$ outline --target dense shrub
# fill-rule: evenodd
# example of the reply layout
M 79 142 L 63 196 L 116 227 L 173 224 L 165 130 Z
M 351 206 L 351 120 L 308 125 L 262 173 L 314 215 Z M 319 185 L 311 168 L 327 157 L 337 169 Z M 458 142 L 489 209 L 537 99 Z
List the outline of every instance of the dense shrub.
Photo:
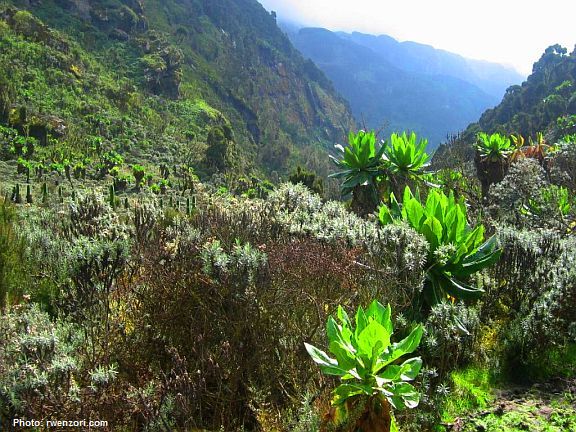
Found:
M 492 276 L 493 280 L 483 306 L 483 322 L 498 326 L 499 339 L 505 341 L 500 353 L 503 357 L 505 369 L 517 377 L 529 377 L 530 366 L 538 364 L 553 349 L 566 349 L 569 344 L 575 341 L 574 329 L 576 321 L 576 314 L 573 306 L 576 298 L 576 276 L 573 263 L 576 261 L 574 237 L 562 238 L 559 234 L 549 231 L 519 231 L 509 228 L 505 228 L 500 231 L 499 237 L 504 247 L 504 253 Z
M 132 426 L 156 430 L 199 428 L 232 430 L 282 427 L 279 412 L 292 412 L 292 419 L 283 422 L 301 428 L 319 421 L 310 412 L 328 407 L 329 378 L 323 378 L 310 363 L 302 343 L 322 344 L 324 322 L 340 303 L 350 310 L 375 298 L 389 301 L 398 314 L 399 332 L 408 331 L 414 299 L 421 296 L 429 244 L 404 223 L 382 226 L 374 219 L 364 220 L 349 212 L 341 203 L 325 202 L 302 185 L 285 184 L 272 191 L 266 200 L 207 194 L 198 185 L 195 212 L 189 215 L 168 207 L 165 211 L 153 204 L 138 204 L 131 210 L 115 209 L 94 194 L 45 208 L 23 208 L 12 234 L 23 243 L 23 263 L 42 275 L 34 284 L 25 281 L 21 292 L 42 303 L 52 316 L 46 327 L 73 329 L 81 342 L 70 354 L 75 361 L 74 380 L 81 389 L 78 403 L 63 394 L 60 407 L 91 404 L 93 413 L 101 411 L 118 425 L 129 425 L 126 413 L 132 414 Z M 573 240 L 553 230 L 538 233 L 503 227 L 496 234 L 505 253 L 495 268 L 476 274 L 474 284 L 487 290 L 476 310 L 460 303 L 442 302 L 430 310 L 421 354 L 430 368 L 415 385 L 423 392 L 422 413 L 405 414 L 401 422 L 435 422 L 434 405 L 440 396 L 439 387 L 451 371 L 473 360 L 484 360 L 477 352 L 488 344 L 495 366 L 526 367 L 538 360 L 542 347 L 563 348 L 573 339 L 575 316 L 569 305 L 574 303 Z M 314 398 L 298 417 L 295 402 L 306 394 Z M 28 393 L 21 393 L 22 404 L 37 404 Z
M 409 330 L 414 299 L 421 296 L 429 246 L 425 239 L 403 223 L 381 226 L 374 218 L 365 220 L 349 212 L 340 202 L 324 202 L 302 185 L 285 184 L 272 191 L 266 200 L 206 193 L 203 185 L 197 185 L 195 210 L 189 214 L 150 203 L 137 204 L 131 209 L 114 209 L 97 195 L 79 196 L 75 201 L 21 209 L 13 234 L 24 246 L 22 268 L 34 268 L 37 278 L 22 278 L 21 291 L 42 304 L 51 315 L 40 314 L 47 329 L 67 329 L 71 335 L 61 343 L 79 343 L 69 352 L 76 368 L 71 375 L 79 388 L 79 400 L 65 393 L 56 401 L 63 410 L 84 409 L 123 426 L 159 431 L 196 428 L 236 430 L 312 427 L 320 420 L 312 412 L 327 410 L 332 379 L 320 376 L 303 348 L 303 342 L 322 345 L 325 320 L 341 304 L 350 310 L 377 298 L 390 303 L 398 315 L 398 334 Z M 402 415 L 402 424 L 435 423 L 434 413 L 446 375 L 471 360 L 484 360 L 477 352 L 490 343 L 495 366 L 526 367 L 539 359 L 540 347 L 563 348 L 573 339 L 575 316 L 569 305 L 574 303 L 573 240 L 553 230 L 539 233 L 502 227 L 497 235 L 505 253 L 495 268 L 477 273 L 473 283 L 487 291 L 476 309 L 448 301 L 430 309 L 421 354 L 430 367 L 415 384 L 423 392 L 420 412 Z M 27 392 L 20 395 L 21 403 L 42 413 L 45 408 Z M 299 398 L 308 393 L 310 401 L 298 414 Z M 18 335 L 12 331 L 5 345 L 14 345 Z M 22 312 L 11 309 L 14 319 Z
M 47 416 L 60 416 L 73 410 L 73 405 L 79 401 L 80 388 L 73 378 L 79 367 L 74 354 L 79 342 L 70 326 L 53 324 L 48 315 L 40 311 L 37 306 L 27 306 L 7 311 L 0 322 L 0 411 L 2 419 L 18 417 L 25 418 L 43 418 Z
M 426 354 L 425 359 L 426 364 L 433 365 L 440 379 L 445 379 L 448 373 L 465 364 L 473 358 L 476 339 L 480 321 L 477 310 L 462 303 L 444 302 L 433 306 L 425 324 L 426 332 L 423 342 Z
M 550 163 L 551 166 L 550 173 L 551 178 L 554 183 L 567 187 L 572 191 L 576 191 L 576 144 L 573 142 L 563 142 L 559 144 L 559 149 L 553 156 Z
M 156 241 L 143 250 L 142 275 L 133 292 L 140 301 L 128 319 L 136 329 L 149 328 L 143 352 L 163 358 L 164 347 L 172 346 L 189 361 L 189 371 L 202 371 L 191 375 L 190 414 L 196 427 L 218 427 L 223 422 L 227 430 L 242 424 L 253 426 L 267 405 L 283 406 L 292 398 L 297 397 L 319 379 L 302 348 L 304 341 L 320 341 L 325 318 L 340 303 L 355 305 L 373 298 L 389 298 L 405 309 L 422 281 L 422 253 L 425 249 L 424 241 L 406 227 L 379 228 L 376 224 L 364 221 L 349 213 L 338 203 L 323 203 L 303 186 L 284 185 L 271 195 L 268 201 L 249 201 L 226 196 L 200 209 L 192 221 L 178 220 L 154 237 Z
M 399 313 L 410 307 L 412 299 L 422 288 L 426 241 L 405 225 L 381 227 L 374 221 L 365 221 L 348 212 L 341 203 L 323 202 L 302 185 L 282 185 L 265 200 L 202 193 L 199 186 L 195 213 L 189 217 L 170 208 L 164 211 L 151 204 L 138 205 L 132 210 L 115 210 L 95 196 L 80 197 L 76 202 L 41 209 L 32 207 L 23 211 L 17 233 L 26 242 L 25 260 L 44 276 L 33 286 L 25 286 L 24 291 L 43 303 L 57 319 L 72 322 L 82 331 L 83 343 L 74 353 L 78 375 L 89 389 L 92 378 L 99 382 L 115 375 L 114 385 L 108 387 L 94 409 L 107 409 L 107 417 L 123 424 L 125 412 L 131 412 L 137 424 L 155 430 L 189 427 L 234 430 L 242 426 L 252 431 L 267 418 L 272 421 L 279 409 L 294 408 L 293 402 L 306 392 L 318 394 L 324 382 L 308 359 L 302 343 L 321 343 L 324 320 L 340 303 L 352 308 L 376 298 L 388 300 Z M 116 400 L 115 409 L 107 404 Z
M 511 165 L 505 178 L 500 182 L 492 186 L 490 193 L 490 201 L 492 214 L 497 220 L 521 227 L 529 225 L 530 219 L 522 210 L 528 204 L 530 200 L 538 199 L 541 188 L 549 184 L 546 180 L 544 169 L 540 165 L 536 159 L 526 158 L 517 161 Z
M 22 263 L 25 246 L 17 234 L 14 224 L 17 223 L 16 211 L 9 203 L 3 202 L 0 206 L 0 311 L 4 308 L 7 303 L 17 301 L 22 295 L 22 286 L 24 282 L 26 272 Z
M 132 388 L 120 376 L 121 372 L 112 357 L 100 357 L 93 363 L 85 353 L 97 350 L 94 337 L 87 328 L 70 324 L 62 320 L 54 321 L 35 305 L 21 305 L 7 311 L 0 323 L 0 413 L 4 422 L 14 418 L 39 419 L 43 418 L 94 419 L 108 421 L 112 431 L 115 425 L 128 424 L 131 414 L 129 410 L 136 396 L 130 392 Z M 0 426 L 11 426 L 0 422 Z

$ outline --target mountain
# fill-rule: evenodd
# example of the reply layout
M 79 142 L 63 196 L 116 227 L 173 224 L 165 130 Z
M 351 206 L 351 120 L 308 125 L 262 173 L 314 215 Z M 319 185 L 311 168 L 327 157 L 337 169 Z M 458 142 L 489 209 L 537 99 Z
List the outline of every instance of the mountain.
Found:
M 317 28 L 305 28 L 297 30 L 292 26 L 284 29 L 296 47 L 319 66 L 333 82 L 337 90 L 348 100 L 356 117 L 365 121 L 368 127 L 378 129 L 385 125 L 388 131 L 410 129 L 429 139 L 429 146 L 432 150 L 450 134 L 458 131 L 476 119 L 488 107 L 497 104 L 508 84 L 520 81 L 519 75 L 501 66 L 468 60 L 457 55 L 412 42 L 400 43 L 388 36 L 375 36 L 358 33 L 349 34 Z
M 389 62 L 408 72 L 432 75 L 450 76 L 473 84 L 489 95 L 500 100 L 508 87 L 522 81 L 524 77 L 511 68 L 495 63 L 479 60 L 468 59 L 456 54 L 427 45 L 409 41 L 399 42 L 387 35 L 375 36 L 355 32 L 350 34 L 339 32 L 340 36 L 372 49 Z
M 438 149 L 436 160 L 446 159 L 447 152 L 459 154 L 459 158 L 471 160 L 474 153 L 472 145 L 478 132 L 482 131 L 490 133 L 498 132 L 507 134 L 518 133 L 526 137 L 535 137 L 537 132 L 544 132 L 549 142 L 555 142 L 562 139 L 564 135 L 576 133 L 576 116 L 576 47 L 570 55 L 565 47 L 554 45 L 547 48 L 541 57 L 533 66 L 532 74 L 521 84 L 508 88 L 500 104 L 494 108 L 486 110 L 477 121 L 468 126 L 459 139 L 449 145 L 442 146 Z
M 47 118 L 54 118 L 75 135 L 64 134 L 58 139 L 75 143 L 99 141 L 108 149 L 126 153 L 129 159 L 181 164 L 185 159 L 194 161 L 194 168 L 208 175 L 231 164 L 243 172 L 287 172 L 292 165 L 305 160 L 318 159 L 324 148 L 339 140 L 355 125 L 347 104 L 336 92 L 327 78 L 311 61 L 304 59 L 278 27 L 275 18 L 254 0 L 17 0 L 4 3 L 23 9 L 3 8 L 2 19 L 0 80 L 4 82 L 3 100 L 4 112 L 0 122 L 25 130 L 35 118 L 47 128 Z M 9 112 L 27 112 L 26 116 L 18 119 Z M 228 157 L 228 162 L 214 160 L 219 155 Z M 94 126 L 103 121 L 107 126 Z

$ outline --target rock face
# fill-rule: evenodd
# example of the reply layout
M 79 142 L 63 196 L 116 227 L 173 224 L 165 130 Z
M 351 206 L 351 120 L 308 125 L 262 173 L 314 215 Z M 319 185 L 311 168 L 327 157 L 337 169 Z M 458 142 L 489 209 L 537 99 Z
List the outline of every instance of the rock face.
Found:
M 90 17 L 90 4 L 88 0 L 72 0 L 72 2 L 79 14 L 81 16 L 87 19 Z

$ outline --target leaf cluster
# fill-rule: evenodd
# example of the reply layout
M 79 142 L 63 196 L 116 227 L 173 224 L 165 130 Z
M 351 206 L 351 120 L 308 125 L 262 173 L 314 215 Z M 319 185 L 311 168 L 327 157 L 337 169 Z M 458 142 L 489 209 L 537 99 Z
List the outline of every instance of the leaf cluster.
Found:
M 480 132 L 477 137 L 477 141 L 475 145 L 476 150 L 482 159 L 492 162 L 498 162 L 507 159 L 512 153 L 514 149 L 514 146 L 510 138 L 497 133 L 489 135 L 483 132 Z
M 333 392 L 333 405 L 340 406 L 354 396 L 376 396 L 387 400 L 396 409 L 417 407 L 419 400 L 419 394 L 409 382 L 415 379 L 421 369 L 422 361 L 419 357 L 410 358 L 400 364 L 396 361 L 402 357 L 415 351 L 419 344 L 423 333 L 423 327 L 419 325 L 413 329 L 409 336 L 397 343 L 392 342 L 393 329 L 390 304 L 386 308 L 375 299 L 365 311 L 360 305 L 355 316 L 355 327 L 344 309 L 340 306 L 337 312 L 337 320 L 330 316 L 326 325 L 330 351 L 335 358 L 309 344 L 304 344 L 307 351 L 325 374 L 340 377 L 343 382 Z
M 473 228 L 468 225 L 466 206 L 463 199 L 457 200 L 451 192 L 447 197 L 442 191 L 432 190 L 429 194 L 424 205 L 407 187 L 404 192 L 404 199 L 401 207 L 392 194 L 390 206 L 382 205 L 379 212 L 379 220 L 383 225 L 404 221 L 426 238 L 430 247 L 427 259 L 427 280 L 425 293 L 427 303 L 436 304 L 448 295 L 458 299 L 476 299 L 482 293 L 481 289 L 472 286 L 465 282 L 468 277 L 480 270 L 491 265 L 498 260 L 500 253 L 494 236 L 484 243 L 484 226 L 480 224 Z
M 341 185 L 341 192 L 343 196 L 353 193 L 352 209 L 360 215 L 365 215 L 372 212 L 381 198 L 382 193 L 387 196 L 390 190 L 398 192 L 409 182 L 421 182 L 425 180 L 424 170 L 428 163 L 429 157 L 426 152 L 427 140 L 421 138 L 418 142 L 415 133 L 392 134 L 389 141 L 376 142 L 376 135 L 374 131 L 368 132 L 360 131 L 356 134 L 350 132 L 349 139 L 349 145 L 345 148 L 340 145 L 335 146 L 340 153 L 340 158 L 330 156 L 333 161 L 341 170 L 329 177 L 345 179 Z
M 527 204 L 525 204 L 522 210 L 528 214 L 536 216 L 544 216 L 547 212 L 551 217 L 555 217 L 563 220 L 570 215 L 574 204 L 574 197 L 571 196 L 567 188 L 560 186 L 550 185 L 540 190 L 540 196 L 534 199 L 529 198 Z
M 402 135 L 392 133 L 389 144 L 385 142 L 384 149 L 384 156 L 385 165 L 392 174 L 401 174 L 406 175 L 417 174 L 421 174 L 422 169 L 426 167 L 428 163 L 429 157 L 425 150 L 428 143 L 427 139 L 421 139 L 417 142 L 416 134 L 413 132 L 408 136 L 404 131 Z
M 366 132 L 361 130 L 357 134 L 349 133 L 349 145 L 345 147 L 339 145 L 335 146 L 340 153 L 340 159 L 330 155 L 331 160 L 340 168 L 340 171 L 330 176 L 336 178 L 343 178 L 344 180 L 341 186 L 342 195 L 348 195 L 356 186 L 370 184 L 375 185 L 377 178 L 382 175 L 381 167 L 383 154 L 385 150 L 383 146 L 379 146 L 376 142 L 376 135 L 374 131 Z

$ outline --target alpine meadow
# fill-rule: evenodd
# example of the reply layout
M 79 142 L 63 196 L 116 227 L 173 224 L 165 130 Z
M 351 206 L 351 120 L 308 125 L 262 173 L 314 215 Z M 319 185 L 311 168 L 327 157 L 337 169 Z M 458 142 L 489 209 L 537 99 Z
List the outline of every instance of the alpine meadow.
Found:
M 474 60 L 437 48 L 359 29 L 312 27 L 312 21 L 289 21 L 255 0 L 0 0 L 0 431 L 237 432 L 452 432 L 576 431 L 576 51 L 553 43 L 535 61 L 528 77 L 493 61 Z M 497 23 L 522 29 L 502 16 Z

